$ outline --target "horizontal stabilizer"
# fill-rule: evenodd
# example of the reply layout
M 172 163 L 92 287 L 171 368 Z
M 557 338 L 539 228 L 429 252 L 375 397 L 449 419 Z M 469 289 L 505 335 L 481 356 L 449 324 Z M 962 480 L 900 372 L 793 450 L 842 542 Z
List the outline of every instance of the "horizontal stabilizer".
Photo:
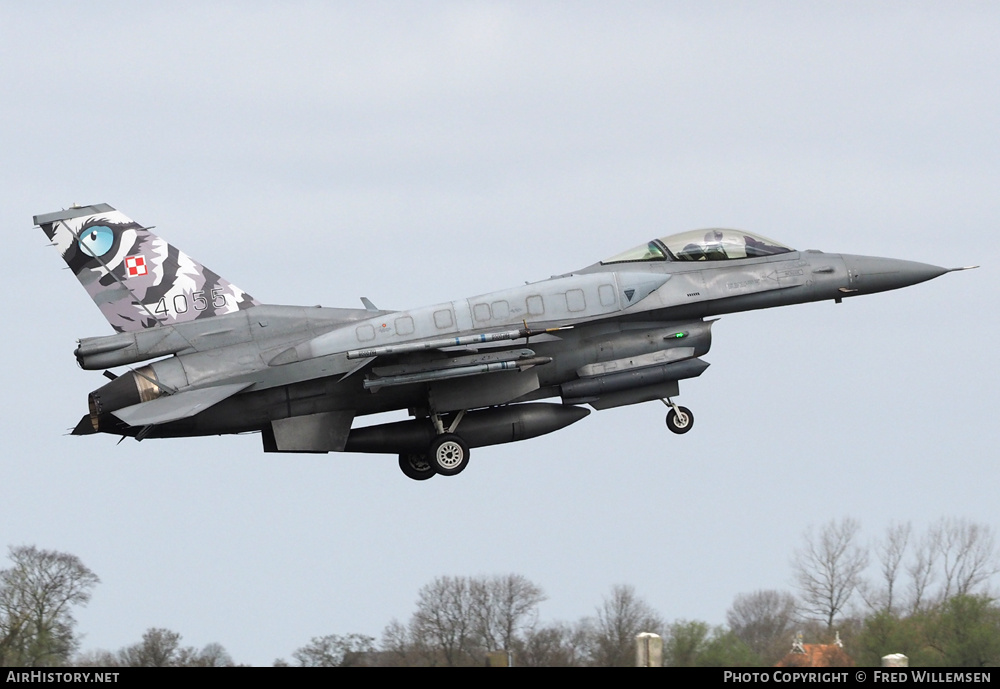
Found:
M 87 435 L 97 433 L 97 431 L 94 427 L 90 414 L 83 416 L 79 423 L 74 428 L 71 432 L 71 435 Z
M 182 392 L 127 407 L 112 412 L 113 415 L 131 426 L 148 426 L 166 423 L 190 417 L 234 395 L 253 384 L 252 382 L 245 382 L 198 389 Z

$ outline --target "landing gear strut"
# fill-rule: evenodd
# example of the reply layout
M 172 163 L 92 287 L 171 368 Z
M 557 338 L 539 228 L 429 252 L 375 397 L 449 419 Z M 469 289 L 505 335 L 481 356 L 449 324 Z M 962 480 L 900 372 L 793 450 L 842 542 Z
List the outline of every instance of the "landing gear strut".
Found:
M 426 453 L 405 453 L 399 455 L 399 466 L 406 476 L 415 480 L 427 480 L 435 475 L 454 476 L 463 471 L 469 463 L 470 450 L 468 445 L 455 431 L 467 411 L 461 410 L 446 429 L 439 413 L 433 412 L 429 415 L 436 434 Z
M 694 418 L 693 414 L 688 408 L 679 406 L 669 398 L 661 401 L 670 408 L 666 416 L 666 424 L 669 430 L 676 434 L 684 434 L 692 429 L 694 422 Z

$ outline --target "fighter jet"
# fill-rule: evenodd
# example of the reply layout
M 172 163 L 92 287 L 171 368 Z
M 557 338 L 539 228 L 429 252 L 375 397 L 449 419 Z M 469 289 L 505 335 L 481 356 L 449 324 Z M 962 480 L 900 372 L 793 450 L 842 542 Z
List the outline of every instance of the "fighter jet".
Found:
M 119 374 L 103 371 L 110 382 L 89 393 L 89 411 L 71 432 L 77 435 L 100 433 L 143 439 L 260 432 L 264 452 L 395 454 L 403 474 L 416 480 L 455 475 L 467 468 L 471 448 L 524 440 L 559 430 L 598 410 L 659 400 L 667 405 L 666 426 L 675 433 L 688 433 L 695 423 L 692 411 L 677 404 L 679 381 L 700 376 L 710 365 L 701 358 L 709 351 L 714 316 L 806 302 L 841 299 L 915 285 L 954 270 L 905 260 L 796 250 L 755 233 L 729 229 L 695 230 L 655 239 L 587 267 L 547 279 L 465 299 L 401 311 L 381 310 L 362 297 L 363 309 L 265 305 L 105 203 L 34 216 L 116 333 L 80 339 L 74 356 L 86 371 L 141 365 Z M 412 420 L 354 428 L 356 417 L 405 408 Z

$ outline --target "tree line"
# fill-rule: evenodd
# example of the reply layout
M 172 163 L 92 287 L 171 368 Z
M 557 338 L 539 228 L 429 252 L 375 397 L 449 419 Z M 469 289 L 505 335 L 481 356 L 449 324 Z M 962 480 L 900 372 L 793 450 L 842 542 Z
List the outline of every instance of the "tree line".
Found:
M 405 621 L 391 620 L 377 637 L 356 633 L 316 636 L 275 666 L 481 666 L 487 663 L 526 666 L 628 666 L 634 663 L 636 633 L 653 631 L 664 638 L 664 664 L 676 666 L 768 666 L 788 655 L 796 635 L 808 643 L 841 643 L 846 656 L 859 665 L 876 665 L 887 653 L 905 653 L 914 665 L 981 667 L 1000 664 L 1000 606 L 990 587 L 1000 570 L 1000 557 L 991 527 L 960 519 L 941 519 L 918 535 L 911 524 L 894 524 L 870 544 L 862 543 L 860 524 L 849 518 L 807 529 L 791 558 L 793 590 L 760 590 L 736 595 L 726 615 L 726 625 L 713 626 L 695 619 L 668 622 L 629 585 L 615 585 L 591 614 L 570 622 L 541 622 L 538 610 L 547 597 L 541 587 L 520 574 L 439 577 L 419 588 L 413 612 Z M 181 635 L 168 629 L 149 628 L 137 642 L 116 651 L 92 650 L 81 653 L 73 610 L 86 604 L 100 579 L 75 556 L 26 546 L 9 548 L 10 567 L 0 571 L 0 666 L 234 666 L 234 661 L 219 643 L 199 649 L 181 644 Z

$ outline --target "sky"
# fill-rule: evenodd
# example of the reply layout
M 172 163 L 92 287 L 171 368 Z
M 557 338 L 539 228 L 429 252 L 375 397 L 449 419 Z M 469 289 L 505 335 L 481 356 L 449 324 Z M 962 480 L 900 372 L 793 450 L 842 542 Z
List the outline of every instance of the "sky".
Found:
M 985 2 L 678 2 L 0 3 L 0 226 L 19 259 L 2 272 L 0 515 L 0 547 L 28 544 L 75 554 L 102 579 L 89 605 L 76 613 L 85 649 L 121 649 L 154 625 L 180 632 L 186 645 L 222 644 L 238 663 L 269 664 L 322 634 L 379 634 L 391 619 L 408 620 L 421 586 L 440 576 L 520 573 L 546 590 L 541 619 L 573 621 L 591 613 L 615 584 L 629 584 L 668 620 L 697 619 L 720 625 L 735 595 L 761 589 L 793 590 L 790 560 L 807 527 L 850 516 L 875 540 L 891 523 L 911 521 L 918 530 L 945 516 L 1000 527 L 996 360 L 1000 198 L 1000 4 Z M 695 412 L 695 428 L 683 437 L 667 432 L 660 402 L 598 412 L 562 431 L 527 442 L 476 449 L 463 475 L 418 482 L 403 477 L 393 455 L 263 455 L 259 435 L 116 443 L 114 436 L 68 437 L 104 377 L 78 368 L 72 354 L 76 338 L 111 334 L 108 326 L 31 218 L 75 204 L 110 203 L 265 303 L 360 307 L 363 295 L 384 309 L 402 309 L 475 295 L 572 271 L 659 236 L 701 227 L 743 227 L 799 249 L 902 258 L 950 267 L 982 265 L 897 292 L 725 316 L 716 324 L 707 373 L 681 384 L 680 402 Z

